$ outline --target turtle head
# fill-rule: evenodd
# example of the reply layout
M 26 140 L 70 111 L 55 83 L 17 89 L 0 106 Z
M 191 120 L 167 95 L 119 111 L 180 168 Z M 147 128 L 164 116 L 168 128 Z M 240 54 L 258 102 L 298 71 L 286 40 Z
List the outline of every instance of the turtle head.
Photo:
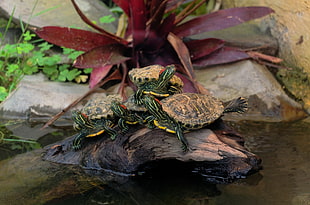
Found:
M 143 98 L 143 103 L 146 108 L 155 118 L 160 119 L 165 119 L 166 117 L 165 113 L 162 108 L 161 102 L 156 98 L 153 96 L 149 95 L 145 95 Z
M 113 101 L 111 104 L 111 109 L 115 115 L 119 117 L 123 117 L 127 116 L 129 112 L 126 106 L 120 103 L 121 102 Z
M 157 89 L 161 89 L 166 88 L 170 80 L 174 75 L 176 71 L 176 67 L 173 65 L 169 65 L 164 68 L 166 69 L 162 69 L 159 73 L 159 77 L 158 82 Z
M 72 120 L 74 121 L 74 125 L 73 126 L 75 130 L 81 130 L 83 128 L 88 128 L 92 129 L 94 128 L 93 123 L 92 123 L 87 115 L 79 111 L 72 111 Z

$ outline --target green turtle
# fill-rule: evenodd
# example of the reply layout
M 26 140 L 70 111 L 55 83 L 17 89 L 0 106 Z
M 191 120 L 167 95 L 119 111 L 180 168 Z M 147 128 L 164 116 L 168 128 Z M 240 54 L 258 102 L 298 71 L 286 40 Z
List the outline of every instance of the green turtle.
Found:
M 129 76 L 132 82 L 136 85 L 138 89 L 135 94 L 135 103 L 141 105 L 142 103 L 141 99 L 144 94 L 149 94 L 155 96 L 159 98 L 163 98 L 173 94 L 182 92 L 183 85 L 183 81 L 179 77 L 175 75 L 176 69 L 174 65 L 169 65 L 165 67 L 158 65 L 153 65 L 145 67 L 133 69 L 129 72 Z
M 216 120 L 220 118 L 224 113 L 233 112 L 244 113 L 247 109 L 247 101 L 243 98 L 239 97 L 239 98 L 232 100 L 225 108 L 221 101 L 214 97 L 209 95 L 193 93 L 183 93 L 170 96 L 160 101 L 152 96 L 146 94 L 143 98 L 143 104 L 151 114 L 155 117 L 154 124 L 159 128 L 171 133 L 175 133 L 180 141 L 182 142 L 184 150 L 188 150 L 188 143 L 183 134 L 184 131 L 195 130 L 202 128 L 212 123 Z
M 154 118 L 143 105 L 139 105 L 135 103 L 135 99 L 134 95 L 130 95 L 126 102 L 121 103 L 120 101 L 116 101 L 112 102 L 111 107 L 111 109 L 115 115 L 119 118 L 118 122 L 118 126 L 119 126 L 123 133 L 125 133 L 128 131 L 129 127 L 128 125 L 139 124 L 145 124 L 150 128 L 155 128 L 155 126 L 153 122 Z
M 72 118 L 74 122 L 73 126 L 79 133 L 73 141 L 73 149 L 77 150 L 81 148 L 81 143 L 84 138 L 94 137 L 100 135 L 105 132 L 109 134 L 113 141 L 117 135 L 117 132 L 113 128 L 115 120 L 115 116 L 111 109 L 111 103 L 114 101 L 121 101 L 120 95 L 109 95 L 107 96 L 98 96 L 88 101 L 88 103 L 79 111 L 76 110 L 72 112 Z

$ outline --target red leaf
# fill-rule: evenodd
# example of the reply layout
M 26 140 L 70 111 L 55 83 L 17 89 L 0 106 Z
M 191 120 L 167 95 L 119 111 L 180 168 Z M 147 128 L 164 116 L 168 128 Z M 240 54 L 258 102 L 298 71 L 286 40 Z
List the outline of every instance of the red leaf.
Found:
M 224 41 L 220 39 L 212 38 L 206 38 L 208 39 L 197 40 L 193 40 L 186 42 L 185 43 L 188 48 L 189 52 L 190 50 L 190 55 L 192 60 L 195 60 L 199 58 L 204 57 L 221 48 L 224 46 Z
M 104 65 L 104 66 L 96 68 L 94 68 L 90 76 L 90 79 L 89 84 L 90 88 L 92 88 L 98 84 L 109 72 L 113 66 L 114 65 Z
M 179 73 L 176 73 L 177 76 L 180 77 L 184 84 L 183 88 L 183 92 L 193 93 L 197 93 L 197 90 L 196 90 L 194 85 L 192 81 L 191 81 L 185 76 Z
M 133 0 L 129 1 L 129 6 L 131 18 L 129 18 L 129 22 L 131 25 L 132 32 L 133 38 L 134 47 L 143 43 L 146 36 L 146 24 L 147 18 L 146 13 L 146 9 L 145 5 L 144 0 Z
M 238 8 L 233 8 L 222 10 L 209 14 L 203 15 L 188 21 L 178 26 L 174 29 L 173 33 L 180 37 L 184 37 L 209 31 L 219 30 L 237 25 L 245 22 L 251 20 L 262 17 L 271 13 L 275 11 L 267 7 L 240 7 Z
M 144 52 L 149 52 L 154 54 L 155 55 L 153 56 L 158 55 L 159 51 L 164 52 L 163 49 L 165 48 L 163 48 L 167 42 L 167 36 L 170 32 L 174 26 L 174 20 L 175 15 L 170 15 L 166 18 L 165 18 L 163 22 L 159 25 L 158 25 L 157 29 L 154 30 L 152 29 L 148 31 L 142 46 Z
M 194 82 L 195 76 L 194 78 L 194 73 L 191 61 L 189 52 L 186 46 L 183 42 L 182 40 L 172 33 L 169 33 L 167 39 L 172 46 L 176 52 L 186 72 L 186 73 L 190 79 L 190 80 Z
M 75 0 L 71 0 L 72 3 L 74 7 L 78 14 L 84 22 L 101 33 L 103 35 L 112 39 L 113 39 L 118 42 L 125 45 L 127 44 L 127 41 L 113 34 L 106 31 L 102 28 L 95 24 L 89 19 L 86 17 L 84 13 L 80 10 L 78 6 L 75 2 Z
M 175 26 L 174 24 L 175 18 L 175 14 L 170 14 L 169 16 L 165 18 L 161 24 L 161 25 L 158 26 L 158 28 L 157 32 L 159 36 L 163 36 L 165 39 L 169 33 L 173 30 Z
M 116 42 L 115 40 L 97 33 L 89 31 L 77 29 L 63 27 L 51 26 L 47 26 L 49 27 L 45 27 L 37 29 L 35 31 L 37 35 L 47 41 L 56 45 L 74 49 L 77 50 L 83 51 L 87 51 L 94 48 L 99 46 L 111 44 Z
M 224 47 L 219 50 L 215 52 L 204 58 L 196 59 L 198 60 L 193 61 L 193 65 L 197 67 L 204 67 L 208 66 L 221 64 L 235 62 L 241 60 L 249 59 L 251 57 L 245 52 L 232 47 Z
M 168 0 L 163 0 L 165 1 L 159 0 L 153 0 L 151 1 L 150 12 L 150 18 L 148 21 L 150 25 L 150 30 L 156 30 L 160 25 L 162 21 L 163 17 L 165 13 L 166 5 Z
M 104 66 L 109 65 L 113 65 L 121 63 L 131 58 L 124 56 L 125 48 L 119 44 L 112 44 L 114 45 L 109 45 L 95 48 L 86 53 L 85 53 L 81 55 L 75 60 L 74 65 L 75 67 L 82 68 L 101 68 Z

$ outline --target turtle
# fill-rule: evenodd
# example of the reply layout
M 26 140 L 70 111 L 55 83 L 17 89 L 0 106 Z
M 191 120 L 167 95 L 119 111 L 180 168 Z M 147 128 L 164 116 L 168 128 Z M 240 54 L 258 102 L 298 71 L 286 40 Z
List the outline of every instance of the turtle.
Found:
M 105 132 L 109 134 L 113 141 L 117 135 L 117 132 L 112 128 L 115 123 L 115 116 L 110 108 L 113 101 L 120 101 L 121 99 L 120 95 L 109 95 L 107 96 L 98 96 L 88 101 L 86 105 L 80 110 L 76 110 L 72 111 L 72 118 L 74 122 L 73 126 L 75 130 L 80 131 L 73 141 L 73 149 L 77 150 L 81 148 L 81 143 L 84 138 L 93 137 L 100 135 Z
M 129 125 L 136 124 L 147 124 L 147 127 L 151 128 L 151 129 L 156 127 L 153 122 L 154 118 L 143 105 L 138 105 L 135 103 L 135 99 L 134 95 L 132 95 L 128 97 L 128 98 L 125 102 L 121 103 L 120 101 L 116 101 L 112 102 L 111 107 L 111 109 L 114 113 L 119 119 L 118 121 L 118 125 L 124 134 L 125 133 L 127 132 L 129 128 L 128 123 Z
M 175 75 L 176 69 L 174 65 L 169 65 L 165 67 L 158 65 L 153 65 L 145 67 L 132 69 L 129 73 L 129 77 L 133 83 L 137 86 L 138 89 L 135 94 L 135 103 L 140 105 L 144 104 L 141 101 L 143 94 L 148 94 L 153 95 L 159 98 L 163 98 L 173 94 L 180 93 L 182 92 L 183 85 L 183 81 L 179 77 Z
M 166 131 L 170 133 L 175 133 L 182 144 L 184 151 L 187 151 L 189 148 L 187 140 L 183 137 L 183 132 L 192 130 L 196 130 L 204 127 L 212 123 L 218 119 L 224 114 L 230 112 L 235 112 L 242 113 L 247 110 L 247 99 L 240 97 L 233 100 L 225 107 L 222 102 L 218 99 L 210 95 L 194 93 L 182 93 L 180 94 L 175 94 L 163 99 L 160 101 L 153 96 L 147 95 L 143 96 L 143 102 L 145 106 L 148 110 L 155 118 L 154 123 L 157 127 Z

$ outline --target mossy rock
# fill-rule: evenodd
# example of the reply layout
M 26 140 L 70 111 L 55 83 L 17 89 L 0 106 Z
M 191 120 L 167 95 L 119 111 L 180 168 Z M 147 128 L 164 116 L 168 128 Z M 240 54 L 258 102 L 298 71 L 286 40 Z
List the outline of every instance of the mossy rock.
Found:
M 283 69 L 278 71 L 277 76 L 277 77 L 283 84 L 286 90 L 298 101 L 302 103 L 305 110 L 309 113 L 310 113 L 310 78 L 309 74 L 305 73 L 301 68 L 294 68 L 296 69 L 289 70 Z

